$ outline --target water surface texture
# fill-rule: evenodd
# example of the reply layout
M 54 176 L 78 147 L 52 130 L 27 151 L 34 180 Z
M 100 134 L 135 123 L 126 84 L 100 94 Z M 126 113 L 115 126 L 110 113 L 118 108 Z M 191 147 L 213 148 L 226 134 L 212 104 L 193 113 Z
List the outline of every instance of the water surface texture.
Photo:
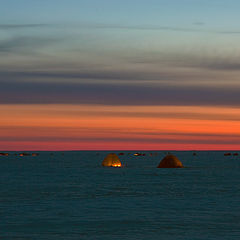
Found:
M 173 240 L 180 239 L 184 240 L 227 239 L 231 240 L 240 239 L 240 156 L 224 156 L 224 152 L 197 152 L 197 156 L 193 156 L 193 152 L 170 152 L 177 156 L 187 168 L 179 169 L 157 169 L 156 167 L 167 152 L 144 152 L 147 156 L 133 156 L 134 151 L 124 153 L 120 158 L 125 167 L 121 168 L 104 168 L 100 164 L 108 152 L 83 152 L 40 152 L 40 156 L 16 156 L 11 152 L 9 156 L 0 156 L 0 239 L 12 240 L 17 239 L 59 239 L 103 240 L 118 239 L 154 239 Z

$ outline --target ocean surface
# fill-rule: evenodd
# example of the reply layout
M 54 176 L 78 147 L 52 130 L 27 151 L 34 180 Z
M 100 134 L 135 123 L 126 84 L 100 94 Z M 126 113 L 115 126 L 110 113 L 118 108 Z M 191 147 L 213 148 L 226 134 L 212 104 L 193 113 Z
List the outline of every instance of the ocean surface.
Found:
M 88 240 L 132 239 L 195 240 L 218 239 L 231 240 L 240 239 L 240 156 L 224 156 L 224 152 L 197 152 L 195 157 L 192 152 L 171 152 L 178 157 L 186 168 L 180 169 L 157 169 L 156 167 L 165 155 L 164 151 L 141 152 L 147 156 L 133 156 L 134 151 L 125 151 L 123 156 L 119 156 L 125 167 L 119 168 L 103 168 L 100 163 L 109 152 L 81 151 L 74 152 L 39 152 L 39 156 L 20 156 L 15 152 L 10 152 L 10 156 L 0 156 L 0 240 L 52 239 L 61 240 L 75 239 Z

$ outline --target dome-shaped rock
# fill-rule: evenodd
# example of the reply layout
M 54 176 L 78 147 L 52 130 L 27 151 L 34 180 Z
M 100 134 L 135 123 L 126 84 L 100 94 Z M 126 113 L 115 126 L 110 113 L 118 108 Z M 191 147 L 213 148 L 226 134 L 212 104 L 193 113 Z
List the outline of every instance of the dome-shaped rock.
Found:
M 183 165 L 179 159 L 175 156 L 171 154 L 168 155 L 162 159 L 162 160 L 158 166 L 158 168 L 183 168 Z
M 104 159 L 102 163 L 102 166 L 109 167 L 121 167 L 122 165 L 120 160 L 116 154 L 112 153 L 111 153 L 107 155 Z

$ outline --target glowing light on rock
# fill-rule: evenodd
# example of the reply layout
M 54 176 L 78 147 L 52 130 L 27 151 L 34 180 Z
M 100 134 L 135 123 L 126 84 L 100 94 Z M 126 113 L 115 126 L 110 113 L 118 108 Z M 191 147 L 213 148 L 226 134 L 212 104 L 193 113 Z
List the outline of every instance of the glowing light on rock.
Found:
M 102 163 L 102 166 L 109 167 L 122 167 L 121 161 L 120 160 L 116 154 L 112 153 L 111 153 L 107 155 L 104 159 Z

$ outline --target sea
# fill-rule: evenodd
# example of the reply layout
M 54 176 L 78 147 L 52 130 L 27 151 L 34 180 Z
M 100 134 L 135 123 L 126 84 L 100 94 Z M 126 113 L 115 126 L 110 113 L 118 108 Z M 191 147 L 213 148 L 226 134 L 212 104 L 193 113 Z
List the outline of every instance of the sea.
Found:
M 179 158 L 185 167 L 180 169 L 160 169 L 156 167 L 167 152 L 165 151 L 69 151 L 66 152 L 41 152 L 36 156 L 28 155 L 19 157 L 19 152 L 9 152 L 9 156 L 0 156 L 0 240 L 7 240 L 114 240 L 179 240 L 206 240 L 211 239 L 222 240 L 240 240 L 240 156 L 231 151 L 226 157 L 223 151 L 170 151 Z M 118 154 L 123 166 L 122 168 L 101 167 L 101 163 L 105 157 L 110 152 Z M 136 152 L 141 153 L 140 156 L 133 156 Z

